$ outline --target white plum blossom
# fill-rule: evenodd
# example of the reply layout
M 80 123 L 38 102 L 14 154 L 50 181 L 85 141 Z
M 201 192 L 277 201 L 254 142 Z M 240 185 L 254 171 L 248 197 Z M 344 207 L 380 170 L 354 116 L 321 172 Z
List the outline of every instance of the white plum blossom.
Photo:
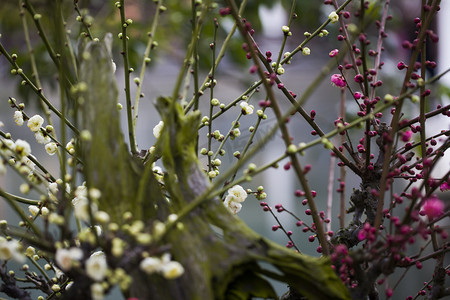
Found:
M 20 245 L 18 241 L 16 240 L 9 240 L 9 241 L 2 237 L 0 237 L 0 260 L 7 260 L 12 259 L 22 264 L 25 260 L 25 256 L 21 253 L 20 249 Z
M 169 279 L 174 279 L 180 276 L 184 273 L 184 269 L 182 265 L 179 262 L 175 261 L 170 261 L 161 265 L 161 272 L 164 278 Z
M 184 273 L 184 268 L 180 263 L 176 261 L 172 261 L 169 254 L 164 254 L 161 258 L 153 257 L 147 257 L 142 260 L 140 264 L 140 269 L 148 274 L 156 273 L 160 273 L 164 278 L 169 279 L 174 279 L 180 276 Z
M 46 144 L 52 141 L 51 140 L 51 139 L 46 133 L 45 136 L 43 132 L 39 130 L 40 131 L 35 132 L 35 137 L 36 141 L 40 144 Z
M 1 145 L 0 150 L 4 155 L 9 157 L 14 155 L 13 151 L 15 150 L 15 143 L 10 139 L 1 139 Z
M 242 208 L 242 204 L 240 203 L 244 202 L 247 197 L 247 193 L 240 185 L 236 185 L 234 186 L 228 190 L 228 193 L 225 199 L 224 204 L 227 209 L 234 214 L 238 213 L 241 209 Z
M 56 153 L 58 148 L 56 143 L 54 142 L 50 142 L 45 145 L 45 149 L 48 154 L 52 156 L 53 155 Z
M 160 258 L 154 257 L 146 257 L 141 261 L 139 266 L 141 270 L 148 274 L 151 274 L 157 272 L 161 269 L 162 264 L 162 260 Z
M 89 219 L 89 202 L 90 202 L 87 197 L 81 196 L 76 196 L 72 201 L 72 203 L 74 207 L 74 213 L 75 217 L 79 219 L 84 221 L 88 221 Z M 91 203 L 91 212 L 94 214 L 97 210 L 97 206 L 93 203 Z
M 54 194 L 55 195 L 57 194 L 58 190 L 58 184 L 55 182 L 51 182 L 53 183 L 49 183 L 48 187 L 48 191 Z
M 37 216 L 39 214 L 40 210 L 38 206 L 34 205 L 30 205 L 28 208 L 29 212 L 33 215 L 31 216 Z
M 242 204 L 238 202 L 235 201 L 234 202 L 232 197 L 229 197 L 227 196 L 224 202 L 225 207 L 231 212 L 234 214 L 236 214 L 241 210 L 242 206 Z
M 42 126 L 44 119 L 39 115 L 35 115 L 29 119 L 27 125 L 33 133 L 34 132 L 38 132 Z
M 30 171 L 34 171 L 35 167 L 35 163 L 29 158 L 27 156 L 23 156 L 20 161 L 23 164 L 27 166 L 30 170 Z M 34 159 L 34 156 L 30 154 L 30 157 L 31 155 Z
M 153 128 L 153 135 L 158 139 L 160 137 L 162 129 L 163 129 L 164 123 L 165 122 L 161 121 Z
M 15 151 L 18 155 L 22 156 L 26 156 L 30 154 L 31 152 L 31 148 L 28 142 L 25 141 L 20 139 L 17 139 L 15 143 Z
M 88 276 L 92 279 L 96 281 L 100 281 L 104 279 L 106 275 L 107 269 L 108 268 L 105 254 L 101 251 L 96 251 L 98 252 L 95 252 L 87 259 L 85 264 L 86 268 L 86 272 Z
M 84 184 L 82 185 L 77 187 L 74 193 L 76 197 L 87 197 L 87 192 L 88 194 L 87 188 Z
M 329 18 L 331 23 L 335 23 L 338 22 L 339 18 L 339 15 L 334 11 L 333 11 L 329 14 L 328 18 Z
M 253 113 L 254 107 L 253 105 L 249 105 L 247 102 L 243 101 L 241 103 L 240 101 L 240 106 L 242 110 L 242 111 L 245 115 L 249 115 Z
M 233 197 L 233 201 L 240 202 L 244 202 L 247 197 L 247 193 L 240 185 L 236 185 L 234 186 L 228 190 L 228 196 L 229 196 Z
M 74 261 L 78 261 L 82 259 L 83 257 L 83 253 L 81 249 L 74 247 L 73 247 L 69 249 L 62 248 L 64 249 L 59 249 L 56 251 L 55 258 L 56 262 L 60 268 L 64 271 L 67 271 L 71 269 L 73 265 Z
M 14 120 L 15 122 L 18 126 L 22 126 L 24 122 L 23 117 L 23 115 L 21 111 L 15 111 L 14 116 Z

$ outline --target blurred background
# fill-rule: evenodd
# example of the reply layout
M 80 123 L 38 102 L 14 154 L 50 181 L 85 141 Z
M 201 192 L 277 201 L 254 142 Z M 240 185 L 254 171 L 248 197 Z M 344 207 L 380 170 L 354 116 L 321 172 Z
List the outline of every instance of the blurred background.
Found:
M 163 2 L 169 10 L 161 16 L 155 40 L 159 44 L 151 53 L 152 59 L 142 85 L 144 96 L 141 101 L 136 136 L 139 149 L 148 149 L 156 141 L 151 131 L 160 119 L 154 107 L 155 98 L 162 95 L 170 95 L 190 39 L 191 25 L 191 1 L 168 0 Z M 409 60 L 408 52 L 400 46 L 404 39 L 412 40 L 415 28 L 414 18 L 418 16 L 420 1 L 392 1 L 390 11 L 394 18 L 386 25 L 388 34 L 382 59 L 385 63 L 381 74 L 384 84 L 378 94 L 399 92 L 402 74 L 396 67 L 399 60 Z M 12 119 L 14 110 L 7 107 L 8 96 L 27 104 L 26 112 L 31 116 L 39 112 L 38 99 L 29 88 L 21 86 L 18 78 L 10 75 L 10 66 L 7 60 L 0 56 L 0 119 L 4 124 L 2 131 L 11 133 L 14 139 L 20 138 L 30 142 L 35 156 L 57 177 L 59 166 L 55 158 L 47 155 L 42 145 L 36 143 L 33 135 L 26 126 L 17 127 Z M 336 38 L 339 26 L 330 26 L 326 27 L 331 34 L 327 37 L 314 39 L 308 46 L 311 50 L 311 56 L 296 55 L 281 78 L 286 87 L 300 96 L 321 72 L 330 59 L 328 52 L 342 45 Z M 280 27 L 287 24 L 290 1 L 250 1 L 243 16 L 250 21 L 255 31 L 254 37 L 263 53 L 269 51 L 277 58 L 283 35 Z M 238 97 L 258 78 L 248 72 L 251 64 L 242 48 L 242 40 L 238 33 L 231 39 L 230 48 L 216 72 L 217 85 L 213 95 L 226 105 Z M 84 15 L 93 17 L 92 36 L 101 38 L 108 32 L 112 32 L 114 37 L 113 53 L 120 94 L 119 102 L 125 106 L 121 113 L 123 127 L 126 132 L 126 114 L 123 88 L 124 84 L 120 40 L 116 37 L 119 31 L 120 17 L 112 1 L 80 1 L 78 5 Z M 301 198 L 294 197 L 294 191 L 301 188 L 291 170 L 285 171 L 283 165 L 288 161 L 282 161 L 278 169 L 269 170 L 243 186 L 254 190 L 262 184 L 268 195 L 266 201 L 271 207 L 280 204 L 310 224 L 310 220 L 305 216 Z M 333 197 L 331 230 L 338 230 L 338 194 L 334 191 L 338 188 L 339 168 L 330 169 L 334 177 L 331 196 L 327 192 L 331 160 L 330 152 L 318 146 L 301 158 L 302 165 L 312 165 L 307 177 L 312 188 L 317 191 L 317 202 L 320 210 L 326 210 L 327 197 Z M 10 53 L 18 53 L 18 62 L 25 72 L 32 74 L 19 11 L 19 1 L 1 1 L 0 6 L 0 40 Z M 152 1 L 128 0 L 127 4 L 127 18 L 133 19 L 133 25 L 129 27 L 130 45 L 130 64 L 136 71 L 134 76 L 138 76 L 155 7 Z M 334 64 L 303 106 L 306 111 L 316 110 L 316 121 L 325 133 L 334 128 L 333 121 L 339 117 L 340 90 L 330 84 L 329 75 L 338 72 Z M 298 16 L 290 28 L 293 36 L 288 39 L 285 51 L 291 51 L 303 40 L 305 31 L 311 32 L 328 17 L 332 7 L 313 1 L 297 1 L 296 12 Z M 55 103 L 59 103 L 56 70 L 40 40 L 31 18 L 25 14 L 44 92 Z M 450 26 L 450 1 L 442 1 L 441 8 L 433 28 L 441 40 L 427 50 L 430 59 L 438 63 L 438 72 L 450 68 L 450 35 L 444 33 Z M 273 232 L 270 228 L 277 223 L 270 214 L 263 212 L 257 200 L 250 196 L 246 201 L 239 215 L 249 226 L 262 235 L 283 245 L 288 241 L 281 231 Z M 221 158 L 223 171 L 234 162 L 233 151 L 242 151 L 250 134 L 247 129 L 257 121 L 256 114 L 241 117 L 241 136 L 225 145 L 226 154 Z M 199 44 L 201 83 L 209 71 L 212 60 L 210 47 L 213 37 L 213 20 L 210 16 L 204 22 L 204 29 Z M 296 228 L 294 219 L 286 213 L 275 213 L 285 228 L 294 232 L 292 237 L 298 248 L 304 253 L 317 256 L 317 242 L 311 243 L 307 241 L 308 234 Z M 273 160 L 285 152 L 281 134 L 277 133 L 251 161 L 259 166 Z M 396 291 L 395 299 L 404 299 L 431 278 L 421 277 L 419 272 L 409 272 Z M 430 99 L 429 109 L 449 103 L 450 79 L 448 75 L 433 87 L 433 95 Z M 297 116 L 290 119 L 289 128 L 296 144 L 313 140 L 308 124 Z M 77 24 L 72 1 L 65 1 L 64 8 L 70 38 L 75 50 L 82 27 Z M 43 16 L 42 21 L 47 34 L 52 38 L 52 1 L 37 0 L 31 2 Z M 9 192 L 19 194 L 20 179 L 11 171 L 0 177 L 0 186 Z M 237 106 L 233 111 L 215 120 L 213 127 L 225 135 L 240 110 Z M 233 23 L 231 17 L 221 17 L 216 13 L 219 23 L 217 43 L 219 48 Z M 430 120 L 427 130 L 433 134 L 450 127 L 448 119 L 437 117 Z M 277 122 L 269 109 L 268 119 L 263 122 L 256 136 L 256 142 Z M 359 187 L 359 179 L 348 169 L 346 181 L 346 194 L 348 198 L 353 189 Z M 0 218 L 12 222 L 12 212 L 0 199 Z M 357 109 L 347 94 L 347 120 L 353 120 Z M 448 153 L 434 176 L 444 175 L 450 166 Z M 200 109 L 206 114 L 209 108 L 208 89 L 200 99 Z M 265 92 L 255 93 L 249 103 L 257 107 L 258 101 L 264 99 Z M 409 105 L 405 110 L 405 115 L 416 116 L 419 109 Z M 200 148 L 206 146 L 206 127 L 200 131 Z M 369 17 L 379 16 L 381 6 L 374 4 Z M 362 137 L 357 129 L 349 133 L 355 143 Z M 279 100 L 284 111 L 290 106 L 287 100 L 280 96 Z M 430 274 L 433 264 L 424 264 L 425 274 Z M 369 35 L 377 33 L 374 25 L 366 29 Z M 281 285 L 275 285 L 280 294 L 287 289 Z M 404 183 L 398 180 L 397 187 L 400 191 Z M 441 194 L 440 198 L 448 200 L 449 194 Z M 186 99 L 192 95 L 192 82 Z M 348 21 L 357 23 L 357 19 L 352 16 Z M 389 122 L 390 115 L 386 113 L 385 121 Z M 59 122 L 54 118 L 56 129 Z

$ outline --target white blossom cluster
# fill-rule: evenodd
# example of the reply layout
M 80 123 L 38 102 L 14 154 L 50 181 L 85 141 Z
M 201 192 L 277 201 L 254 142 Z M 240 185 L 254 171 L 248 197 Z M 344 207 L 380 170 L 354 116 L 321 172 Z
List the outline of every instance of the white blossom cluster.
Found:
M 44 119 L 39 115 L 35 115 L 28 120 L 27 125 L 31 131 L 35 134 L 36 141 L 41 144 L 45 144 L 44 145 L 46 152 L 50 155 L 54 155 L 57 151 L 58 147 L 56 143 L 52 141 L 49 135 L 44 133 L 41 129 L 44 122 Z M 21 111 L 15 111 L 14 116 L 14 120 L 17 125 L 21 127 L 24 123 L 23 114 Z M 53 129 L 50 125 L 48 129 Z
M 244 202 L 247 197 L 247 193 L 240 185 L 236 185 L 229 189 L 229 190 L 224 202 L 223 202 L 227 209 L 234 214 L 236 214 L 241 210 L 242 206 L 241 202 Z
M 30 159 L 29 156 L 31 156 L 31 148 L 28 142 L 24 140 L 18 139 L 14 142 L 14 141 L 10 139 L 0 138 L 0 175 L 4 175 L 6 172 L 6 160 L 9 159 L 7 163 L 13 166 L 15 166 L 20 173 L 26 175 L 30 175 L 34 171 L 35 165 Z
M 174 279 L 180 277 L 184 272 L 184 268 L 179 262 L 171 260 L 170 254 L 164 254 L 161 258 L 155 257 L 147 257 L 142 260 L 140 264 L 140 269 L 146 273 L 149 274 L 157 273 L 161 274 L 164 278 L 169 279 Z

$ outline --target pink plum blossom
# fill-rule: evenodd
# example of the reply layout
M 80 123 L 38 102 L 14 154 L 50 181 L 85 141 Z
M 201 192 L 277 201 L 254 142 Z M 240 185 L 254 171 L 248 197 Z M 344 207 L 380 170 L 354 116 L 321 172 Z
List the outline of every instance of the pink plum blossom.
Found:
M 439 199 L 437 197 L 433 197 L 428 199 L 427 199 L 423 205 L 422 205 L 420 213 L 427 216 L 430 220 L 440 216 L 444 213 L 445 206 L 443 202 Z
M 333 74 L 331 77 L 331 81 L 333 85 L 340 87 L 344 87 L 346 86 L 346 82 L 344 78 L 341 74 Z
M 403 136 L 401 138 L 403 142 L 407 142 L 410 141 L 410 140 L 412 136 L 412 131 L 408 130 L 409 131 L 406 131 L 400 134 Z
M 337 54 L 338 56 L 339 50 L 337 49 L 335 49 L 329 52 L 329 57 L 335 57 Z
M 445 182 L 440 185 L 440 189 L 442 192 L 446 191 L 450 189 L 450 186 L 448 182 Z

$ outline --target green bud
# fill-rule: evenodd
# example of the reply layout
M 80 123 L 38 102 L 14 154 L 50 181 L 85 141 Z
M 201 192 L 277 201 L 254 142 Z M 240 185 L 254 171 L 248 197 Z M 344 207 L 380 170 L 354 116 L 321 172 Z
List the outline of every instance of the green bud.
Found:
M 417 81 L 418 86 L 421 87 L 425 85 L 425 82 L 423 78 L 418 78 Z
M 211 105 L 213 106 L 217 106 L 220 105 L 220 101 L 216 98 L 213 98 L 211 101 Z
M 394 98 L 391 94 L 386 94 L 384 98 L 385 101 L 387 102 L 391 102 L 395 99 Z
M 295 154 L 297 152 L 297 148 L 294 144 L 290 144 L 287 149 L 287 152 L 290 154 Z

